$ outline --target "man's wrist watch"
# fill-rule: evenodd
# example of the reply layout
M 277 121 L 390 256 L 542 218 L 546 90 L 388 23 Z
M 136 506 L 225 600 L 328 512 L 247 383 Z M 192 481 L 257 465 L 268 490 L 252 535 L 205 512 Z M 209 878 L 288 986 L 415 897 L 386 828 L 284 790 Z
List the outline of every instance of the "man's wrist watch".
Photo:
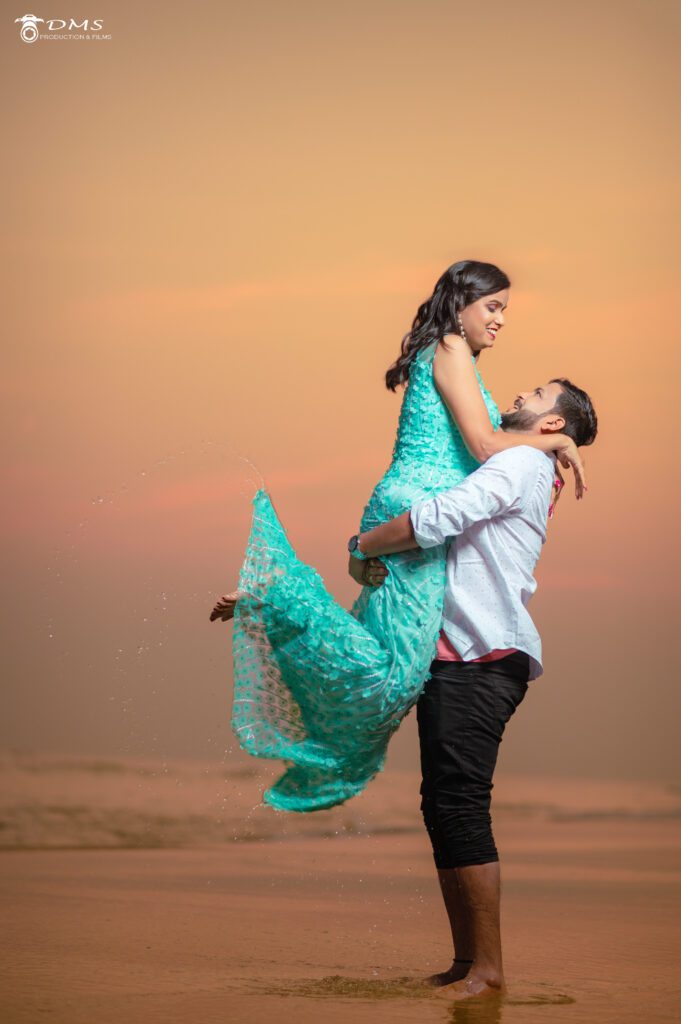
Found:
M 359 549 L 359 534 L 354 534 L 348 542 L 348 550 L 351 555 L 359 560 L 366 560 L 368 556 L 367 556 Z

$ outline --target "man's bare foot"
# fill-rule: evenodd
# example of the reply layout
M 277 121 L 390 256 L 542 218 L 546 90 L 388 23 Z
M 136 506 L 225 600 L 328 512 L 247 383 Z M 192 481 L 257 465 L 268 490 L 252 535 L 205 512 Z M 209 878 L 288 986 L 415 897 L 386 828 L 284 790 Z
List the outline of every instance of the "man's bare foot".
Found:
M 489 973 L 485 973 L 472 969 L 465 978 L 450 985 L 445 985 L 438 994 L 451 1001 L 457 1001 L 477 997 L 500 997 L 506 994 L 506 986 L 503 978 L 498 978 Z
M 451 967 L 446 971 L 434 974 L 426 977 L 413 980 L 414 986 L 435 987 L 441 987 L 446 985 L 450 985 L 464 978 L 471 968 L 473 962 L 459 962 L 453 961 Z
M 219 618 L 223 621 L 227 621 L 233 618 L 237 601 L 240 593 L 236 591 L 222 596 L 220 600 L 215 605 L 210 615 L 210 621 L 214 621 Z
M 439 987 L 452 984 L 465 978 L 471 969 L 472 965 L 472 961 L 468 962 L 458 962 L 454 960 L 450 968 L 446 971 L 434 974 L 424 979 L 424 983 Z

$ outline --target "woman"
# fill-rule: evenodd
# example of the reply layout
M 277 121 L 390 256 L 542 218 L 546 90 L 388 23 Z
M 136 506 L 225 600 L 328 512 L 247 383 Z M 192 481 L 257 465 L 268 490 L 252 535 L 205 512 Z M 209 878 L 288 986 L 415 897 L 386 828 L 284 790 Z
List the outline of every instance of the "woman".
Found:
M 264 793 L 264 801 L 279 810 L 307 811 L 334 806 L 359 793 L 384 765 L 389 738 L 419 697 L 435 653 L 444 599 L 446 546 L 386 556 L 387 577 L 381 587 L 365 586 L 349 613 L 328 594 L 318 573 L 297 559 L 264 489 L 255 495 L 253 524 L 236 594 L 226 595 L 214 608 L 210 620 L 234 618 L 234 705 L 232 725 L 242 747 L 255 756 L 282 759 L 290 764 L 283 776 Z M 566 435 L 522 436 L 499 432 L 500 414 L 477 370 L 476 360 L 502 327 L 511 281 L 495 265 L 473 261 L 461 261 L 448 268 L 436 284 L 432 297 L 420 306 L 409 333 L 404 337 L 400 356 L 386 374 L 386 385 L 393 390 L 407 382 L 391 465 L 371 496 L 359 526 L 361 534 L 460 481 L 495 452 L 521 443 L 556 452 L 562 464 L 574 468 L 580 497 L 584 474 L 576 446 Z

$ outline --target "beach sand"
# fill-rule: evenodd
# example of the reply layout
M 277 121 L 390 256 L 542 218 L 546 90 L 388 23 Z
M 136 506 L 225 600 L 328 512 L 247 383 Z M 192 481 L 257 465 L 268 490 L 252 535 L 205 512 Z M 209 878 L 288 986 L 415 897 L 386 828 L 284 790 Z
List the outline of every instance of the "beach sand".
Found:
M 450 1004 L 443 992 L 417 992 L 404 982 L 449 966 L 451 942 L 427 840 L 418 811 L 418 777 L 408 772 L 385 771 L 361 797 L 340 808 L 314 815 L 286 815 L 253 805 L 265 777 L 255 768 L 176 763 L 162 766 L 142 763 L 7 757 L 3 773 L 3 901 L 1 1021 L 10 1024 L 48 1020 L 57 1024 L 176 1024 L 244 1024 L 328 1022 L 560 1022 L 616 1024 L 680 1021 L 681 795 L 665 786 L 505 777 L 495 787 L 494 819 L 503 877 L 502 925 L 509 996 L 500 1004 Z M 168 809 L 174 789 L 174 816 Z

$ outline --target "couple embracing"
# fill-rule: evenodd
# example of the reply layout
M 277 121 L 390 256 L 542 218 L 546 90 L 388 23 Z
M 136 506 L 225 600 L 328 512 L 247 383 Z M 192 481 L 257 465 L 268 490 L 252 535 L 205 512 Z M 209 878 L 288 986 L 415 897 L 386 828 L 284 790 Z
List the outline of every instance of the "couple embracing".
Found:
M 576 496 L 581 499 L 586 487 L 579 447 L 594 442 L 598 423 L 588 394 L 560 376 L 518 396 L 502 415 L 480 377 L 478 362 L 504 325 L 510 290 L 510 279 L 495 265 L 467 260 L 448 267 L 420 308 L 385 379 L 391 391 L 406 384 L 391 465 L 372 493 L 349 549 L 350 573 L 363 587 L 350 612 L 330 596 L 317 572 L 297 559 L 265 490 L 256 493 L 251 532 L 237 590 L 216 603 L 210 620 L 234 618 L 234 699 L 232 725 L 242 747 L 254 756 L 283 759 L 288 768 L 262 798 L 275 809 L 304 812 L 331 807 L 357 795 L 384 766 L 389 738 L 416 704 L 422 767 L 421 807 L 454 940 L 454 961 L 448 970 L 424 980 L 459 998 L 504 992 L 499 925 L 499 860 L 491 830 L 490 797 L 499 744 L 505 725 L 542 669 L 541 641 L 525 606 L 536 587 L 533 573 L 563 481 L 557 463 L 574 471 Z

